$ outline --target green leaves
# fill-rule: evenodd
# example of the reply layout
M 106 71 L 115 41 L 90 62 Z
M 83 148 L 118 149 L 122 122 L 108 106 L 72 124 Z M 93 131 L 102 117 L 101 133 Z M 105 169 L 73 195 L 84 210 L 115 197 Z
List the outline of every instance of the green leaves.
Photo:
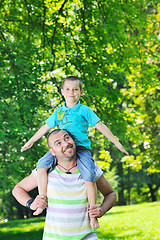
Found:
M 102 120 L 119 139 L 132 156 L 122 158 L 121 152 L 114 148 L 112 143 L 105 139 L 98 132 L 90 131 L 95 159 L 100 158 L 100 166 L 118 169 L 118 162 L 123 165 L 124 178 L 129 177 L 128 168 L 137 175 L 139 170 L 147 174 L 156 173 L 160 170 L 159 153 L 159 72 L 159 41 L 157 37 L 159 33 L 159 4 L 153 3 L 151 14 L 148 0 L 142 1 L 138 0 L 132 1 L 94 1 L 90 0 L 80 1 L 53 1 L 47 0 L 23 1 L 5 0 L 1 3 L 0 14 L 0 65 L 1 73 L 0 84 L 1 88 L 0 95 L 1 126 L 0 131 L 0 140 L 2 144 L 0 158 L 3 177 L 9 175 L 1 189 L 10 191 L 12 186 L 22 178 L 27 175 L 36 164 L 37 160 L 47 151 L 46 143 L 44 139 L 35 144 L 32 149 L 22 154 L 20 148 L 38 129 L 58 105 L 62 103 L 61 88 L 61 81 L 65 76 L 74 75 L 81 77 L 84 84 L 84 93 L 81 102 L 92 108 Z M 126 186 L 120 185 L 121 189 Z M 107 155 L 109 150 L 111 156 Z

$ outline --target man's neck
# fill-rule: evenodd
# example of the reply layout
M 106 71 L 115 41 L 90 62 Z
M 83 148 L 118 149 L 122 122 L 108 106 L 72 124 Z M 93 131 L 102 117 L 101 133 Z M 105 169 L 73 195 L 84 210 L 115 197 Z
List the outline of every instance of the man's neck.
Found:
M 77 169 L 77 161 L 76 156 L 75 158 L 71 160 L 67 160 L 63 159 L 64 160 L 60 159 L 62 160 L 57 160 L 57 164 L 58 168 L 64 172 L 68 172 L 75 173 L 73 172 L 77 171 L 78 167 Z

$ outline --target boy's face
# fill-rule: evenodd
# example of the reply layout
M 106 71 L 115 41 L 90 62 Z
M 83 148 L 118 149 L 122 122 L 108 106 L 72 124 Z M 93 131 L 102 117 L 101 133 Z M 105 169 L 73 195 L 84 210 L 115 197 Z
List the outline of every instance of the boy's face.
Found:
M 74 81 L 66 80 L 64 84 L 62 89 L 61 90 L 62 94 L 64 97 L 67 103 L 76 103 L 78 102 L 80 97 L 83 93 L 83 88 L 81 91 L 80 86 L 78 81 Z

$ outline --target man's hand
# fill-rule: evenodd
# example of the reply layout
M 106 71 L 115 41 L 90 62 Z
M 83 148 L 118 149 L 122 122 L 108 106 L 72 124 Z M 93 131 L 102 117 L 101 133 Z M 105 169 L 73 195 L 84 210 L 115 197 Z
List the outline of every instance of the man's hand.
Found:
M 37 210 L 39 208 L 45 209 L 47 206 L 47 201 L 46 196 L 41 195 L 37 195 L 37 196 L 34 200 L 30 206 L 30 209 L 33 210 Z
M 92 217 L 100 218 L 102 215 L 102 210 L 99 204 L 94 204 L 91 208 L 90 206 L 88 213 L 89 213 L 89 217 L 94 218 Z
M 129 153 L 124 149 L 123 145 L 119 142 L 120 143 L 116 143 L 115 145 L 119 150 L 123 152 L 127 155 L 129 156 Z
M 33 146 L 33 143 L 30 143 L 28 142 L 21 148 L 21 152 L 25 151 Z

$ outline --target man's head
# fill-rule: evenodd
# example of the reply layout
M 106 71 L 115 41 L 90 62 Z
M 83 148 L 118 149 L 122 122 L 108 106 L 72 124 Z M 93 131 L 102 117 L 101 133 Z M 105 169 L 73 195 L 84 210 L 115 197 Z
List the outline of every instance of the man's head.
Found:
M 72 136 L 66 131 L 65 130 L 57 129 L 55 130 L 53 130 L 49 135 L 47 141 L 48 147 L 49 145 L 49 150 L 53 156 L 56 156 L 58 160 L 64 160 L 62 161 L 68 160 L 72 160 L 75 158 L 76 154 L 76 148 L 75 143 Z

